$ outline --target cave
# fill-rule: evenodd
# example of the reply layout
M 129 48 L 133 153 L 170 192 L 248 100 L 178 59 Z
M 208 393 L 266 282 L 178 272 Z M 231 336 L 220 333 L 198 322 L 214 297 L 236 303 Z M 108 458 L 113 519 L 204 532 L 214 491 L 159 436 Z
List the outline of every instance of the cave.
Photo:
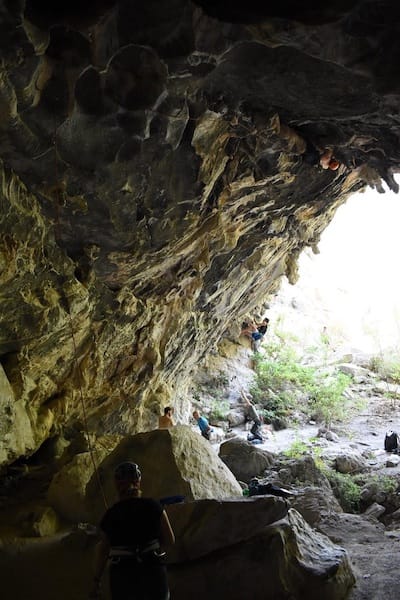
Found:
M 3 2 L 1 7 L 0 164 L 2 182 L 0 220 L 0 280 L 2 325 L 0 329 L 0 468 L 6 483 L 4 501 L 12 506 L 23 493 L 15 477 L 26 464 L 32 465 L 45 448 L 60 454 L 60 439 L 68 440 L 78 457 L 96 437 L 152 435 L 164 406 L 173 404 L 178 422 L 184 427 L 191 415 L 191 384 L 208 357 L 235 349 L 245 315 L 255 313 L 278 291 L 283 276 L 296 283 L 298 257 L 305 248 L 317 249 L 321 235 L 339 208 L 353 194 L 368 187 L 384 192 L 382 181 L 397 194 L 395 175 L 400 167 L 398 66 L 400 9 L 395 0 L 362 0 L 325 5 L 311 1 L 245 2 L 103 0 L 99 2 L 20 0 Z M 349 588 L 344 585 L 329 596 L 344 598 Z

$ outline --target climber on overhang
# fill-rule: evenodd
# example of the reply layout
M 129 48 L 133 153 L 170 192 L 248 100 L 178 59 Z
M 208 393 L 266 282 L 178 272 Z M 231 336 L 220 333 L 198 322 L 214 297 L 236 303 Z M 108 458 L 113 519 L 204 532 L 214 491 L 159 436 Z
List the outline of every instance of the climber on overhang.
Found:
M 311 142 L 307 141 L 306 149 L 303 155 L 303 160 L 307 163 L 315 166 L 319 165 L 325 170 L 337 170 L 341 164 L 335 157 L 332 149 L 326 148 L 322 151 L 315 146 Z
M 268 328 L 269 323 L 269 319 L 266 317 L 264 317 L 261 322 L 256 324 L 257 328 L 257 329 L 262 335 L 263 337 L 266 333 Z
M 330 169 L 331 170 L 336 170 L 339 168 L 340 164 L 338 160 L 334 157 L 332 149 L 326 149 L 320 157 L 319 162 L 319 163 L 324 170 Z
M 251 342 L 252 349 L 255 353 L 258 349 L 265 332 L 263 334 L 264 328 L 266 332 L 268 325 L 268 321 L 266 324 L 264 319 L 263 322 L 258 325 L 252 321 L 248 322 L 243 322 L 242 326 L 241 335 L 245 335 L 246 337 L 250 338 Z M 259 331 L 259 325 L 263 329 Z

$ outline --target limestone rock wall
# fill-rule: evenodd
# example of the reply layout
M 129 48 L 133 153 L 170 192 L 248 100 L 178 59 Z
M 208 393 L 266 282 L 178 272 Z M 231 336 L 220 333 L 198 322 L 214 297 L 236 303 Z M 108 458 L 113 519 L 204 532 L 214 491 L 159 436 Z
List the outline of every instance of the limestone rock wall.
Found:
M 191 374 L 224 335 L 237 336 L 241 319 L 276 289 L 282 274 L 296 280 L 296 259 L 305 246 L 316 247 L 321 232 L 350 193 L 368 184 L 380 187 L 382 178 L 395 190 L 393 173 L 399 166 L 398 81 L 394 76 L 398 49 L 396 2 L 339 3 L 335 10 L 303 4 L 304 18 L 291 3 L 216 3 L 175 0 L 171 2 L 112 0 L 85 3 L 20 0 L 0 3 L 1 42 L 0 97 L 0 308 L 1 312 L 0 357 L 4 395 L 0 404 L 9 431 L 0 438 L 0 463 L 31 452 L 63 426 L 86 424 L 97 431 L 134 432 L 154 427 L 161 406 L 174 402 L 178 419 L 185 421 L 189 411 L 188 387 Z M 310 160 L 310 148 L 320 151 L 331 146 L 341 164 L 337 171 L 324 171 Z

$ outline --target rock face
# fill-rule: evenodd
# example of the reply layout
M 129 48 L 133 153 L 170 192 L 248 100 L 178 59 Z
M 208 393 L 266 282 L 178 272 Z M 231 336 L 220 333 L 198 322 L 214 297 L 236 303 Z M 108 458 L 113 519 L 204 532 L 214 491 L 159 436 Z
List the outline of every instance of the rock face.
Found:
M 101 440 L 93 447 L 98 465 L 98 478 L 94 473 L 93 463 L 89 452 L 78 454 L 55 475 L 49 489 L 48 500 L 60 516 L 71 522 L 87 521 L 97 523 L 105 511 L 105 503 L 112 505 L 117 499 L 113 478 L 114 469 L 121 462 L 130 460 L 138 463 L 142 472 L 142 486 L 143 495 L 160 499 L 168 496 L 183 495 L 187 501 L 208 498 L 218 499 L 242 496 L 242 489 L 230 471 L 218 457 L 210 444 L 188 426 L 177 426 L 168 430 L 158 430 L 126 437 L 118 443 L 114 442 L 115 449 L 110 453 L 110 445 Z M 99 490 L 99 478 L 101 485 Z
M 174 402 L 177 418 L 185 423 L 188 416 L 190 375 L 224 335 L 237 336 L 241 320 L 277 288 L 281 274 L 296 280 L 296 259 L 305 246 L 316 248 L 321 233 L 348 195 L 368 184 L 381 188 L 381 180 L 398 190 L 392 174 L 400 166 L 397 2 L 341 2 L 334 8 L 305 1 L 301 7 L 285 1 L 278 4 L 174 0 L 169 2 L 114 0 L 51 3 L 20 0 L 1 4 L 0 149 L 0 302 L 2 326 L 0 332 L 1 423 L 7 423 L 7 434 L 0 439 L 0 462 L 4 464 L 31 453 L 63 427 L 79 423 L 99 432 L 132 433 L 154 427 L 161 406 Z M 319 153 L 332 148 L 340 168 L 323 170 L 319 165 Z

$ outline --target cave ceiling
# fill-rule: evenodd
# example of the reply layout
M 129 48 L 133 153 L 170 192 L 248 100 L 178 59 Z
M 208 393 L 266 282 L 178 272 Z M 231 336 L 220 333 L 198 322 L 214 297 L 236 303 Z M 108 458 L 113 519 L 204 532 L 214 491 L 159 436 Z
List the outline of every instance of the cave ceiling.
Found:
M 62 428 L 83 423 L 100 431 L 139 431 L 153 426 L 161 405 L 174 403 L 183 420 L 189 411 L 188 392 L 192 374 L 225 335 L 238 336 L 241 319 L 257 311 L 284 274 L 296 281 L 298 255 L 307 245 L 316 248 L 321 234 L 347 196 L 370 185 L 382 192 L 382 181 L 398 192 L 394 176 L 400 165 L 400 81 L 398 77 L 400 10 L 396 1 L 340 1 L 330 5 L 305 2 L 142 1 L 115 0 L 49 3 L 42 0 L 0 1 L 1 52 L 0 93 L 1 238 L 0 243 L 0 464 L 32 452 Z M 340 164 L 338 170 L 322 169 L 317 158 L 329 147 Z

